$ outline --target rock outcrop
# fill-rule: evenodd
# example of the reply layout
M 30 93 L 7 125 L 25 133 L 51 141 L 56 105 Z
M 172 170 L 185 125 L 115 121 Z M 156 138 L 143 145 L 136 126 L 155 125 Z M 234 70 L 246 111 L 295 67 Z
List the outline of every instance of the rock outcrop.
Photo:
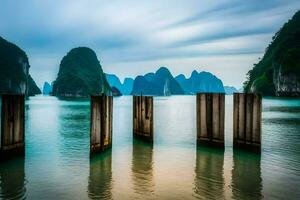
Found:
M 3 93 L 10 94 L 23 94 L 27 96 L 31 96 L 42 93 L 39 89 L 29 73 L 29 69 L 30 67 L 27 55 L 23 50 L 14 44 L 7 41 L 0 36 L 0 93 L 5 94 Z
M 68 52 L 66 56 L 64 56 L 60 64 L 58 75 L 55 81 L 54 81 L 52 94 L 55 96 L 74 97 L 87 97 L 90 95 L 97 95 L 102 94 L 111 95 L 111 89 L 106 79 L 105 75 L 99 62 L 95 52 L 91 49 L 86 47 L 79 47 L 75 48 Z
M 300 96 L 300 10 L 293 17 L 293 18 L 286 23 L 284 25 L 273 37 L 273 39 L 271 43 L 268 47 L 262 59 L 258 63 L 254 65 L 253 69 L 248 72 L 247 80 L 244 84 L 245 92 L 253 92 L 260 93 L 267 96 Z

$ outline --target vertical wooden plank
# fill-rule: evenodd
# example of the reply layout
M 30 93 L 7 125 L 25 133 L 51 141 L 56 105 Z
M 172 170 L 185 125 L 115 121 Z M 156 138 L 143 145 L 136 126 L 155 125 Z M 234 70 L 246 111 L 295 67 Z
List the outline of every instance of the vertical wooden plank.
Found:
M 200 131 L 200 135 L 198 136 L 208 138 L 208 134 L 207 121 L 207 109 L 206 104 L 207 106 L 207 101 L 206 94 L 202 93 L 201 95 L 200 93 L 200 126 L 201 124 Z
M 219 124 L 220 134 L 219 138 L 224 142 L 224 137 L 225 133 L 224 135 L 225 129 L 225 94 L 221 93 L 223 94 L 218 94 L 220 95 L 219 104 L 220 108 L 220 112 L 219 115 L 220 113 Z
M 133 102 L 132 106 L 133 108 L 132 113 L 133 117 L 133 121 L 131 122 L 133 122 L 132 127 L 133 127 L 133 131 L 137 130 L 136 129 L 136 100 L 135 96 L 132 96 L 133 100 L 132 102 Z
M 102 131 L 103 124 L 101 123 L 102 119 L 101 112 L 101 108 L 102 104 L 101 97 L 97 96 L 95 98 L 95 108 L 94 106 L 95 112 L 95 117 L 94 121 L 95 125 L 95 134 L 94 132 L 95 138 L 94 145 L 96 146 L 100 146 L 102 141 L 101 135 Z
M 136 97 L 138 98 L 138 128 L 137 126 L 139 132 L 142 128 L 142 100 L 141 96 Z
M 262 100 L 261 96 L 256 94 L 253 98 L 253 142 L 256 143 L 260 144 L 261 142 L 261 118 L 262 104 Z
M 146 122 L 145 115 L 145 102 L 146 98 L 145 96 L 141 96 L 141 129 L 142 133 L 147 134 L 147 131 L 145 129 L 145 120 Z
M 246 142 L 251 143 L 252 143 L 252 130 L 253 122 L 252 124 L 253 116 L 253 94 L 246 94 L 246 120 L 245 126 L 246 124 L 245 131 L 245 138 Z
M 198 92 L 196 95 L 196 121 L 197 137 L 196 135 L 197 140 L 199 140 L 201 131 L 200 132 L 201 124 L 200 116 L 201 112 L 200 99 L 200 95 Z
M 150 119 L 150 110 L 151 104 L 150 106 L 151 101 L 150 103 L 150 99 L 149 97 L 145 97 L 145 103 L 144 101 L 145 107 L 145 118 L 144 129 L 145 135 L 149 136 L 149 138 L 151 133 L 150 128 L 151 125 L 150 122 L 151 124 Z
M 245 96 L 243 94 L 239 94 L 239 98 L 238 111 L 238 117 L 239 115 L 238 122 L 238 140 L 244 140 L 245 138 Z
M 113 96 L 110 96 L 110 145 L 112 145 L 112 138 L 113 124 Z
M 212 94 L 212 125 L 212 138 L 215 139 L 219 139 L 220 135 L 220 128 L 219 130 L 220 117 L 219 112 L 220 114 L 219 99 L 219 94 Z
M 99 100 L 96 96 L 92 96 L 91 99 L 91 119 L 90 138 L 90 143 L 91 153 L 94 151 L 97 145 L 100 141 L 100 130 L 99 128 L 100 124 L 99 107 Z
M 212 119 L 213 121 L 212 116 L 212 95 L 211 93 L 207 93 L 206 96 L 206 121 L 207 131 L 207 135 L 210 140 L 212 139 Z
M 150 135 L 152 139 L 152 142 L 154 137 L 153 132 L 154 134 L 153 128 L 154 124 L 153 126 L 154 122 L 153 124 L 154 110 L 153 101 L 153 97 L 149 97 L 150 99 L 150 109 L 151 107 L 150 112 L 150 116 L 151 114 L 150 121 L 150 132 L 151 134 Z
M 14 122 L 13 135 L 13 142 L 11 143 L 15 144 L 13 143 L 18 143 L 20 141 L 21 127 L 22 122 L 21 121 L 21 101 L 20 97 L 16 96 L 15 100 L 14 111 L 14 120 L 13 124 Z
M 238 128 L 239 122 L 239 95 L 238 93 L 234 93 L 233 100 L 233 141 L 235 142 L 238 138 L 239 126 Z

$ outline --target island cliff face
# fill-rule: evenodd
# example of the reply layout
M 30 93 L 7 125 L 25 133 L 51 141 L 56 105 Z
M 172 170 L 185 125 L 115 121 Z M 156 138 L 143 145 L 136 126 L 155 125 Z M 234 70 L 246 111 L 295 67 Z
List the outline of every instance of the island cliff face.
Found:
M 273 40 L 266 50 L 266 51 L 263 57 L 258 63 L 254 65 L 253 69 L 248 72 L 248 80 L 244 84 L 244 88 L 245 92 L 254 92 L 269 96 L 300 96 L 300 11 L 298 11 L 291 20 L 290 20 L 273 36 Z
M 134 82 L 132 93 L 132 95 L 153 95 L 162 96 L 177 95 L 184 94 L 183 90 L 179 84 L 174 78 L 168 69 L 164 67 L 162 67 L 155 73 L 149 73 L 144 76 L 137 76 Z
M 27 55 L 23 50 L 14 44 L 7 41 L 0 36 L 0 93 L 5 94 L 23 94 L 27 96 L 31 96 L 36 94 L 40 94 L 41 92 L 32 78 L 29 73 L 29 69 L 30 67 Z
M 85 47 L 79 47 L 75 48 L 68 52 L 66 56 L 64 56 L 61 62 L 57 78 L 54 82 L 52 94 L 55 96 L 74 97 L 87 97 L 90 95 L 98 95 L 103 93 L 107 95 L 111 95 L 111 89 L 107 81 L 104 73 L 96 55 L 94 51 L 89 48 Z

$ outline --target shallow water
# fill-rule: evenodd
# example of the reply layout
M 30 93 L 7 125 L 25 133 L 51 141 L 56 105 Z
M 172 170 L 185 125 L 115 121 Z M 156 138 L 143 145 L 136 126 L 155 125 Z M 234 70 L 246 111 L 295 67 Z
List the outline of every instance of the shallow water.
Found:
M 0 198 L 16 199 L 20 198 L 35 199 L 182 199 L 300 199 L 300 100 L 286 99 L 263 99 L 262 144 L 262 154 L 259 155 L 232 150 L 232 96 L 226 96 L 225 151 L 206 148 L 196 148 L 196 127 L 195 96 L 154 97 L 154 129 L 155 135 L 153 147 L 132 138 L 132 97 L 126 97 L 114 98 L 113 133 L 113 149 L 89 159 L 89 100 L 60 100 L 54 97 L 36 96 L 26 102 L 26 154 L 24 159 L 16 159 L 0 164 Z

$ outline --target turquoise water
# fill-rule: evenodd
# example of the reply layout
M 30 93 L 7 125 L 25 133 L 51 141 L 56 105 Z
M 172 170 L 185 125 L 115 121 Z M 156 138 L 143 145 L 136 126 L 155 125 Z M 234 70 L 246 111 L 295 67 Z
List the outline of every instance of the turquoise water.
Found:
M 17 159 L 0 164 L 0 198 L 7 199 L 149 199 L 300 199 L 300 100 L 286 99 L 263 99 L 262 144 L 262 154 L 259 155 L 232 150 L 232 96 L 226 96 L 226 113 L 225 132 L 226 136 L 225 151 L 196 147 L 196 127 L 195 96 L 156 97 L 154 101 L 154 126 L 155 136 L 153 148 L 144 143 L 132 139 L 132 97 L 126 97 L 114 98 L 113 135 L 113 149 L 89 160 L 89 101 L 83 100 L 60 100 L 54 97 L 36 96 L 26 102 L 26 154 L 24 159 Z

